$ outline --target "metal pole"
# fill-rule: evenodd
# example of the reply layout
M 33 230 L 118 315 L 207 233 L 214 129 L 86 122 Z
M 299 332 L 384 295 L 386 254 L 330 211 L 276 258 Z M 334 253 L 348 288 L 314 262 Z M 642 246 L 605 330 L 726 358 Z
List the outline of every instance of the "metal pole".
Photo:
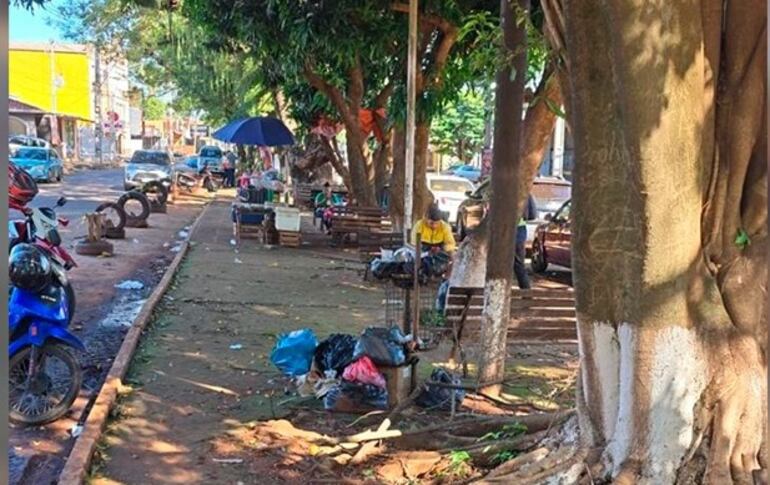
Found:
M 405 166 L 404 201 L 404 226 L 403 230 L 404 242 L 408 243 L 413 220 L 413 198 L 414 176 L 415 137 L 416 84 L 417 56 L 417 31 L 418 9 L 418 0 L 409 0 L 409 23 L 408 56 L 407 103 Z
M 100 52 L 100 48 L 99 44 L 95 44 L 95 78 L 94 87 L 95 101 L 94 105 L 95 123 L 95 152 L 100 166 L 104 164 L 102 148 L 103 148 L 103 123 L 101 106 L 102 98 L 101 100 L 102 88 L 101 75 Z

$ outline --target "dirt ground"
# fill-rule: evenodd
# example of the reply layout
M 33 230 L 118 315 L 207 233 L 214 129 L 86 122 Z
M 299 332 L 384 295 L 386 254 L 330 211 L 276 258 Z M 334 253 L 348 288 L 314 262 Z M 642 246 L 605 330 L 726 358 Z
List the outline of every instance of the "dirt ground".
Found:
M 127 229 L 126 239 L 109 241 L 114 245 L 114 257 L 83 256 L 75 254 L 74 247 L 79 238 L 86 233 L 84 222 L 73 219 L 66 230 L 62 231 L 65 245 L 79 264 L 69 274 L 75 291 L 77 305 L 71 329 L 86 345 L 87 352 L 79 356 L 84 372 L 84 382 L 80 396 L 67 416 L 46 426 L 35 428 L 19 428 L 11 426 L 9 445 L 10 468 L 12 483 L 31 483 L 38 484 L 53 483 L 73 443 L 71 430 L 85 418 L 84 412 L 90 399 L 95 396 L 129 325 L 175 255 L 173 248 L 179 245 L 182 235 L 178 233 L 193 222 L 205 200 L 189 200 L 168 207 L 167 214 L 152 214 L 147 229 Z M 140 290 L 130 291 L 116 289 L 115 285 L 127 279 L 139 281 L 145 286 Z
M 362 266 L 344 254 L 306 246 L 298 249 L 261 247 L 247 240 L 237 253 L 230 242 L 229 205 L 220 201 L 208 207 L 193 238 L 194 244 L 134 358 L 126 389 L 100 445 L 90 476 L 91 484 L 306 483 L 321 480 L 329 483 L 394 480 L 393 467 L 382 461 L 330 471 L 314 458 L 314 449 L 304 440 L 278 438 L 271 428 L 292 427 L 279 419 L 288 419 L 296 428 L 333 435 L 349 434 L 377 424 L 383 417 L 328 413 L 319 400 L 299 397 L 268 359 L 278 334 L 301 328 L 312 328 L 320 340 L 333 333 L 357 334 L 367 326 L 384 323 L 384 289 L 362 281 Z M 502 408 L 482 399 L 467 397 L 457 416 L 484 413 L 510 414 L 570 407 L 577 349 L 570 345 L 510 345 L 508 376 L 503 395 L 511 404 Z M 426 378 L 436 365 L 445 365 L 449 347 L 444 345 L 421 357 L 418 374 Z M 416 407 L 406 412 L 407 422 L 426 423 L 449 418 L 448 413 L 425 412 Z M 417 456 L 417 462 L 434 460 L 437 455 Z

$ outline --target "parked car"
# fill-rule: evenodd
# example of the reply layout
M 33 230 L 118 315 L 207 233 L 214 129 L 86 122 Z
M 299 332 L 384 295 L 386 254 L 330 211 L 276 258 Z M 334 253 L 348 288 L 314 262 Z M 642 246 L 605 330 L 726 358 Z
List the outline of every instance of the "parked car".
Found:
M 571 220 L 570 215 L 571 201 L 566 201 L 553 216 L 547 215 L 548 221 L 538 226 L 532 245 L 531 268 L 536 273 L 544 273 L 548 268 L 549 264 L 553 264 L 568 268 L 571 268 Z
M 452 173 L 453 175 L 467 179 L 475 183 L 479 181 L 481 177 L 481 172 L 480 168 L 477 168 L 470 165 L 463 165 L 454 169 Z
M 427 184 L 440 210 L 448 221 L 454 226 L 458 220 L 457 216 L 458 208 L 465 198 L 468 191 L 472 191 L 474 187 L 470 181 L 464 178 L 451 175 L 442 175 L 429 173 L 427 176 Z
M 125 190 L 130 190 L 141 187 L 145 184 L 151 181 L 159 181 L 168 185 L 171 183 L 172 171 L 171 157 L 168 152 L 157 150 L 136 150 L 124 168 L 124 186 Z
M 197 158 L 197 168 L 198 170 L 202 169 L 204 164 L 206 164 L 211 172 L 216 173 L 222 172 L 223 152 L 218 146 L 208 145 L 201 148 Z
M 50 143 L 43 139 L 36 137 L 25 135 L 17 135 L 9 137 L 9 153 L 12 157 L 18 149 L 22 147 L 29 147 L 50 148 Z
M 63 176 L 63 167 L 62 162 L 56 151 L 50 148 L 34 147 L 28 147 L 24 146 L 16 150 L 15 154 L 11 157 L 11 161 L 21 168 L 28 172 L 36 181 L 56 182 L 60 182 Z
M 537 219 L 527 223 L 528 231 L 527 248 L 531 247 L 537 227 L 545 221 L 548 214 L 553 215 L 571 196 L 571 182 L 558 177 L 537 177 L 534 181 L 532 189 L 532 195 L 534 199 L 538 215 Z M 472 192 L 467 193 L 467 199 L 461 203 L 458 211 L 457 228 L 458 235 L 461 239 L 465 237 L 468 231 L 476 227 L 481 221 L 485 215 L 488 207 L 490 182 L 488 178 Z

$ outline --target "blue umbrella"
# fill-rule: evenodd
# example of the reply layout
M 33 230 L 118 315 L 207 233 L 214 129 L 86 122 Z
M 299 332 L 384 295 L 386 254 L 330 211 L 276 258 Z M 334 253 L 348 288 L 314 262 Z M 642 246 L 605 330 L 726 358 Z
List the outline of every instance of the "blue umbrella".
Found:
M 292 145 L 295 143 L 294 138 L 290 130 L 279 119 L 270 117 L 251 117 L 234 121 L 214 132 L 213 137 L 222 141 L 236 144 L 247 145 L 271 146 Z

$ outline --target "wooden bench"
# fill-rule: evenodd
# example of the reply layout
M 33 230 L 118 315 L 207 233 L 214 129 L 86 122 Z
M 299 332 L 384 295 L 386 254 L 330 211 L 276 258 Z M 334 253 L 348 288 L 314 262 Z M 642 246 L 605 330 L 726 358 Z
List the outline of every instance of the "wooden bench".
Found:
M 294 185 L 294 203 L 296 207 L 308 209 L 313 209 L 316 195 L 324 190 L 324 186 L 317 184 L 304 184 L 300 183 Z M 337 185 L 331 187 L 333 193 L 347 195 L 348 191 L 344 186 L 335 186 Z
M 342 244 L 346 238 L 352 235 L 356 237 L 356 242 L 360 244 L 361 236 L 370 233 L 392 232 L 392 223 L 390 218 L 380 207 L 362 207 L 348 206 L 346 207 L 334 207 L 331 223 L 332 243 L 336 245 Z
M 508 328 L 508 337 L 511 341 L 520 342 L 524 341 L 572 343 L 577 342 L 577 335 L 574 292 L 571 287 L 523 290 L 513 287 L 511 298 L 511 316 Z M 448 328 L 458 328 L 461 333 L 476 334 L 481 329 L 484 288 L 450 287 L 444 311 Z
M 296 207 L 307 208 L 312 208 L 313 204 L 313 184 L 296 184 L 294 187 L 294 203 Z

